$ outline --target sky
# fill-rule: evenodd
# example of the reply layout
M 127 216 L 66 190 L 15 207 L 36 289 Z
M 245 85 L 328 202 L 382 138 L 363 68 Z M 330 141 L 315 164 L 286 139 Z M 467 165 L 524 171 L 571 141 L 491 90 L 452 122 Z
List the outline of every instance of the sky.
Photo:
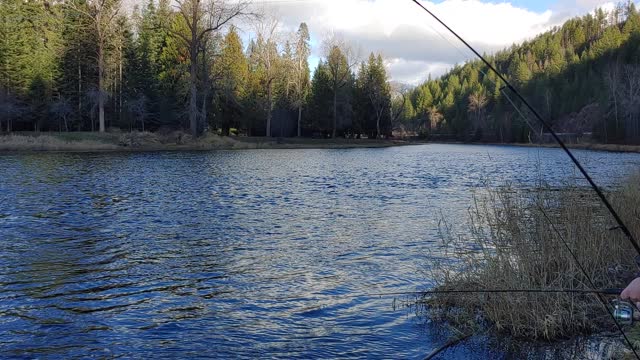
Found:
M 434 77 L 440 76 L 454 65 L 471 59 L 474 55 L 410 0 L 253 0 L 253 6 L 259 11 L 263 11 L 280 20 L 281 32 L 294 32 L 303 21 L 308 24 L 311 34 L 312 55 L 309 64 L 313 69 L 323 56 L 321 43 L 332 33 L 340 36 L 358 50 L 364 60 L 370 52 L 381 53 L 385 58 L 391 80 L 414 85 L 421 83 L 430 75 Z M 614 4 L 609 0 L 512 0 L 508 1 L 494 0 L 420 0 L 422 4 L 440 17 L 481 52 L 492 53 L 516 43 L 521 42 L 564 22 L 571 17 L 588 13 L 598 7 L 611 8 Z

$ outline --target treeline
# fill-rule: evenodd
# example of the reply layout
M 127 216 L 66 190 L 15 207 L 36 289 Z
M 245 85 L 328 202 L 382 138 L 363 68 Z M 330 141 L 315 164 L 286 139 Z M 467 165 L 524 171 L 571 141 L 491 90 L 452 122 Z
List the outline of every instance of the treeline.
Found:
M 390 135 L 392 130 L 391 92 L 382 58 L 371 54 L 368 60 L 362 61 L 348 44 L 334 37 L 324 42 L 325 55 L 311 79 L 308 61 L 310 54 L 309 28 L 303 22 L 295 33 L 281 33 L 276 19 L 252 13 L 249 2 L 237 1 L 230 2 L 207 0 L 154 0 L 125 14 L 120 0 L 87 0 L 45 1 L 1 0 L 0 5 L 0 131 L 32 130 L 37 131 L 105 131 L 111 128 L 130 130 L 188 129 L 194 136 L 209 131 L 222 134 L 239 133 L 256 136 L 335 136 L 368 134 L 373 137 Z M 252 35 L 249 44 L 243 44 L 239 31 Z
M 533 39 L 488 57 L 489 61 L 513 83 L 553 125 L 556 131 L 566 133 L 592 133 L 599 141 L 640 143 L 640 15 L 632 1 L 618 5 L 613 11 L 607 12 L 601 9 L 582 17 L 573 19 Z M 457 66 L 439 79 L 430 79 L 411 92 L 397 127 L 406 130 L 436 137 L 447 137 L 470 141 L 524 142 L 544 137 L 543 131 L 534 119 L 496 77 L 481 61 L 471 61 L 462 66 Z

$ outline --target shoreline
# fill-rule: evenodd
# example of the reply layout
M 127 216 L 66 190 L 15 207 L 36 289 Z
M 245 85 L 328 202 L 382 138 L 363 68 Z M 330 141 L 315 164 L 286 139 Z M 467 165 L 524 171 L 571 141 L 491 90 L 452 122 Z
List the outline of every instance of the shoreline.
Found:
M 91 133 L 87 132 L 65 133 L 39 133 L 24 132 L 0 135 L 0 154 L 27 152 L 148 152 L 177 151 L 247 150 L 262 149 L 345 149 L 368 148 L 384 148 L 400 146 L 450 144 L 524 147 L 537 148 L 560 148 L 559 144 L 511 143 L 492 143 L 449 141 L 433 141 L 394 139 L 390 140 L 368 139 L 343 139 L 279 138 L 221 136 L 209 134 L 195 140 L 190 140 L 190 136 L 182 134 L 175 134 L 162 136 L 154 133 Z M 640 145 L 605 144 L 591 143 L 589 144 L 567 144 L 568 149 L 626 153 L 640 153 Z
M 564 144 L 571 150 L 577 150 L 600 151 L 607 152 L 630 153 L 640 153 L 640 145 L 609 144 L 592 143 L 588 144 Z M 485 143 L 479 142 L 471 142 L 453 141 L 449 142 L 445 141 L 437 141 L 435 142 L 424 142 L 424 144 L 440 144 L 463 145 L 474 145 L 497 146 L 524 147 L 535 148 L 556 148 L 561 149 L 560 145 L 553 143 L 544 144 L 526 143 L 499 143 L 489 142 Z
M 210 134 L 191 142 L 189 137 L 184 141 L 160 139 L 158 135 L 150 133 L 125 133 L 119 134 L 107 133 L 103 134 L 95 133 L 15 133 L 6 135 L 0 135 L 0 154 L 21 153 L 56 152 L 71 152 L 75 153 L 92 152 L 147 152 L 180 151 L 244 150 L 265 149 L 345 149 L 368 148 L 383 148 L 427 144 L 422 141 L 362 139 L 327 139 L 293 138 L 235 137 L 225 137 Z
M 594 144 L 564 144 L 570 149 L 580 150 L 599 151 L 607 152 L 630 153 L 640 153 L 640 145 L 607 144 L 592 143 Z M 515 143 L 514 146 L 527 147 L 550 148 L 560 148 L 560 145 L 556 144 L 529 144 Z

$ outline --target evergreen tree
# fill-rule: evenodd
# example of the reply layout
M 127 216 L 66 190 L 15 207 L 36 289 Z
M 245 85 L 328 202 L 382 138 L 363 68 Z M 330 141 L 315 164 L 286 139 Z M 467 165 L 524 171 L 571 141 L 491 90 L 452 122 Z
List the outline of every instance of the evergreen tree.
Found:
M 324 62 L 320 61 L 314 71 L 310 94 L 309 104 L 310 120 L 308 124 L 313 130 L 319 131 L 331 129 L 331 125 L 329 122 L 333 115 L 332 107 L 333 103 L 333 90 L 331 86 L 331 80 L 328 67 Z
M 223 135 L 228 135 L 231 127 L 239 127 L 245 114 L 244 105 L 247 94 L 247 86 L 249 74 L 249 68 L 247 60 L 243 50 L 242 42 L 235 27 L 231 27 L 224 39 L 219 61 L 217 65 L 220 79 L 217 87 L 218 91 L 217 97 L 219 105 L 219 121 Z
M 367 99 L 367 106 L 362 106 L 359 110 L 363 113 L 358 117 L 364 119 L 365 129 L 369 136 L 375 138 L 383 136 L 390 136 L 392 131 L 391 122 L 391 95 L 383 60 L 380 55 L 375 56 L 372 52 L 368 59 L 367 63 L 362 62 L 356 82 L 359 93 L 365 95 Z

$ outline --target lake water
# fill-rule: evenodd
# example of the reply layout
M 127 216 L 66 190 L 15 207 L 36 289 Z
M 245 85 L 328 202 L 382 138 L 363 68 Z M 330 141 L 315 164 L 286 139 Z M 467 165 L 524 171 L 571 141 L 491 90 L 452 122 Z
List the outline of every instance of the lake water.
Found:
M 259 355 L 274 358 L 422 358 L 448 339 L 435 325 L 394 302 L 394 297 L 369 296 L 365 294 L 424 290 L 432 285 L 421 270 L 429 264 L 429 254 L 439 247 L 437 220 L 443 215 L 457 225 L 464 224 L 472 192 L 486 180 L 498 184 L 510 181 L 526 186 L 542 177 L 553 184 L 562 184 L 577 175 L 561 150 L 494 146 L 426 145 L 380 149 L 318 150 L 274 150 L 82 154 L 78 153 L 0 154 L 0 357 L 47 358 L 185 358 L 189 357 L 254 358 Z M 609 187 L 640 166 L 640 155 L 577 151 L 597 182 Z M 492 350 L 480 341 L 472 341 L 446 353 L 449 358 L 484 358 Z

